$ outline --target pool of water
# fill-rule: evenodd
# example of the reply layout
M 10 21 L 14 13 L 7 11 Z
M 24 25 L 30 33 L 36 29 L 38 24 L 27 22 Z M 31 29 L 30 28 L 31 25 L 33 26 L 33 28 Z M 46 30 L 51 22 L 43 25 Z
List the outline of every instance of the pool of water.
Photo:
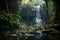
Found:
M 38 36 L 40 35 L 36 35 L 32 36 L 0 36 L 0 40 L 56 40 L 60 39 L 57 35 L 50 36 L 48 35 Z
M 43 36 L 2 36 L 1 38 L 0 36 L 1 40 L 43 40 Z

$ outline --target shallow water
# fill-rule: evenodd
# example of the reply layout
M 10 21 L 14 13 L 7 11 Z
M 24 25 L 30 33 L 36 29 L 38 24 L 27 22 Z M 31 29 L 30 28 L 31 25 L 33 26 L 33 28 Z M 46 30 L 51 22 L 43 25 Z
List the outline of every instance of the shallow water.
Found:
M 59 39 L 58 35 L 48 36 L 50 35 L 44 35 L 42 36 L 36 35 L 34 36 L 0 36 L 0 40 L 59 40 L 60 38 Z
M 2 36 L 1 35 L 0 40 L 46 40 L 44 38 L 46 37 L 44 36 L 34 35 L 36 36 Z

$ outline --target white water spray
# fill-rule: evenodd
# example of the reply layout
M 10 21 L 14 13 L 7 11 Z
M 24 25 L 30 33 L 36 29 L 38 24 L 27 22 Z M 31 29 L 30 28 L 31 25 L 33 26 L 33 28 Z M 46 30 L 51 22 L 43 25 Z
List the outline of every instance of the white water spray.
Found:
M 38 6 L 33 6 L 34 9 L 31 9 L 36 11 L 36 16 L 35 20 L 36 26 L 40 27 L 39 26 L 42 28 L 43 28 L 42 25 L 42 21 L 40 13 L 40 5 L 36 5 Z

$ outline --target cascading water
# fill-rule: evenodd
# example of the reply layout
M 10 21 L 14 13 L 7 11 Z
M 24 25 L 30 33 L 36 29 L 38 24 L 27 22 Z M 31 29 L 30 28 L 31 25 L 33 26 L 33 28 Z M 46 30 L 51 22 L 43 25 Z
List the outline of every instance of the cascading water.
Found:
M 44 0 L 40 0 L 40 1 L 39 3 L 39 1 L 36 1 L 36 5 L 32 7 L 34 8 L 32 9 L 34 12 L 35 16 L 34 20 L 35 20 L 36 27 L 40 28 L 42 29 L 38 30 L 37 29 L 37 34 L 38 32 L 40 36 L 41 37 L 37 36 L 36 37 L 41 39 L 43 35 L 42 31 L 40 31 L 45 29 L 44 28 L 42 25 L 43 25 L 42 21 L 43 22 L 42 18 L 40 17 L 42 17 L 41 14 L 41 4 L 40 2 L 43 2 L 44 2 Z
M 39 28 L 39 27 L 43 29 L 41 16 L 40 11 L 40 5 L 36 5 L 35 7 L 34 5 L 32 10 L 36 11 L 34 12 L 36 16 L 34 19 L 35 19 L 35 23 L 38 28 Z M 37 30 L 38 31 L 36 32 L 40 34 L 36 36 L 36 39 L 38 40 L 42 39 L 43 34 L 41 30 Z M 39 35 L 40 35 L 40 36 L 39 37 Z
M 42 21 L 40 13 L 40 5 L 36 5 L 38 6 L 33 6 L 34 9 L 31 9 L 36 11 L 36 13 L 35 22 L 37 27 L 41 26 L 40 27 L 40 28 L 44 28 L 42 26 Z
M 43 31 L 44 29 L 45 28 L 41 25 L 43 25 L 42 23 L 43 19 L 42 21 L 43 18 L 40 17 L 42 17 L 41 15 L 42 13 L 41 12 L 41 8 L 42 4 L 46 1 L 42 0 L 37 0 L 39 1 L 36 0 L 36 4 L 35 2 L 36 5 L 32 7 L 34 8 L 32 10 L 36 12 L 34 12 L 36 16 L 35 18 L 34 18 L 36 26 L 39 28 L 40 27 Z

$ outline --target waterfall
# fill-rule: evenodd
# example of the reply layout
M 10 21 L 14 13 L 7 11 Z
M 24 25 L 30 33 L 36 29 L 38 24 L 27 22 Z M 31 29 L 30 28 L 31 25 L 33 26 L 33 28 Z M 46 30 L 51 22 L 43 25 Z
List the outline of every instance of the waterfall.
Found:
M 38 6 L 33 6 L 33 9 L 31 9 L 36 11 L 35 14 L 36 14 L 35 21 L 37 27 L 41 26 L 39 27 L 43 28 L 42 25 L 42 21 L 40 11 L 40 5 L 36 5 Z
M 36 21 L 36 26 L 41 26 L 42 25 L 42 21 L 40 13 L 40 5 L 36 5 L 38 6 L 35 6 L 36 12 L 36 18 L 35 23 Z
M 36 26 L 39 28 L 40 27 L 43 31 L 44 29 L 45 28 L 41 25 L 43 25 L 42 21 L 43 23 L 43 18 L 41 18 L 42 16 L 41 15 L 42 13 L 40 12 L 44 9 L 41 8 L 44 3 L 45 5 L 45 1 L 43 0 L 37 0 L 39 1 L 36 0 L 36 2 L 34 6 L 33 4 L 32 10 L 36 12 L 33 13 L 35 14 L 35 18 L 34 18 Z

